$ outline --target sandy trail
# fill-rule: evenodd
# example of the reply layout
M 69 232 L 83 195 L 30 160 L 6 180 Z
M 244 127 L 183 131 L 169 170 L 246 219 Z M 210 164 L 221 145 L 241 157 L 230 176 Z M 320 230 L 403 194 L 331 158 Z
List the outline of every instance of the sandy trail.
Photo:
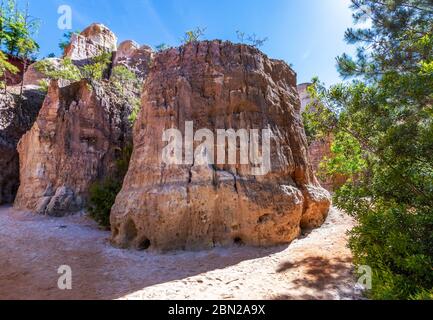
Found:
M 355 283 L 346 233 L 353 225 L 353 220 L 336 210 L 332 211 L 325 225 L 287 246 L 267 249 L 245 247 L 219 248 L 202 252 L 178 252 L 162 255 L 152 253 L 120 250 L 111 247 L 108 241 L 110 233 L 99 230 L 93 221 L 82 215 L 54 219 L 15 211 L 8 207 L 0 207 L 0 299 L 356 299 L 360 297 L 354 289 Z M 70 265 L 73 273 L 72 279 L 73 287 L 71 291 L 60 291 L 57 286 L 58 276 L 57 271 L 60 265 Z

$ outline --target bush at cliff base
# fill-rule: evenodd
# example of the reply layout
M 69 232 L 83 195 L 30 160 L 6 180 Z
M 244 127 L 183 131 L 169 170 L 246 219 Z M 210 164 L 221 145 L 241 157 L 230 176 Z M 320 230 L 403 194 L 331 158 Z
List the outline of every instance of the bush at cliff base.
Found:
M 123 180 L 127 172 L 130 159 L 132 152 L 132 146 L 128 146 L 123 149 L 119 158 L 116 163 L 116 171 L 112 177 L 108 177 L 100 181 L 93 183 L 89 191 L 89 199 L 88 210 L 89 214 L 101 227 L 109 229 L 110 227 L 110 215 L 111 209 L 115 202 L 116 198 L 122 187 Z

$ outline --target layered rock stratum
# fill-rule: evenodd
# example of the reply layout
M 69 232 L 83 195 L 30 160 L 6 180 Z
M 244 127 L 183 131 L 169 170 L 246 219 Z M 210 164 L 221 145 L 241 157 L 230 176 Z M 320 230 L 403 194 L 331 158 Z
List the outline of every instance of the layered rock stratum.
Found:
M 144 85 L 142 97 L 142 109 L 134 128 L 134 150 L 128 172 L 111 214 L 112 240 L 115 245 L 140 249 L 170 250 L 177 249 L 199 249 L 236 243 L 241 244 L 264 246 L 289 243 L 300 235 L 301 229 L 318 227 L 324 222 L 330 207 L 330 194 L 319 186 L 308 157 L 308 147 L 300 113 L 301 106 L 296 87 L 296 75 L 290 67 L 282 61 L 270 59 L 255 48 L 218 41 L 204 41 L 165 51 L 156 55 Z M 252 175 L 253 165 L 200 165 L 196 157 L 191 165 L 166 165 L 162 160 L 163 149 L 168 145 L 161 139 L 166 129 L 179 129 L 185 137 L 185 121 L 192 121 L 196 130 L 205 128 L 213 132 L 219 129 L 270 129 L 272 133 L 271 162 L 271 171 L 263 176 Z

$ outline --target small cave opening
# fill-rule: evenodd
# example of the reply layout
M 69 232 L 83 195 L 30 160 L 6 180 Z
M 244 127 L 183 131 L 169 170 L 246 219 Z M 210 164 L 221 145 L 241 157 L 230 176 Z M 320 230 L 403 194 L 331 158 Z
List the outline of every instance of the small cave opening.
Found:
M 138 250 L 143 251 L 144 251 L 149 249 L 151 245 L 151 241 L 147 238 L 143 238 L 138 242 L 137 248 Z
M 234 244 L 238 246 L 243 246 L 244 244 L 244 242 L 241 237 L 235 237 L 233 240 Z

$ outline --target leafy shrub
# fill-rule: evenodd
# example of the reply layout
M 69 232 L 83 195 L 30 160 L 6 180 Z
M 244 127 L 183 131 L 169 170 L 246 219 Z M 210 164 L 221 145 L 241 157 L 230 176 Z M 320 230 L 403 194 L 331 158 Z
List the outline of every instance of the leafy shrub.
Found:
M 120 93 L 124 94 L 125 90 L 125 88 L 138 89 L 139 87 L 139 83 L 140 83 L 135 73 L 131 71 L 128 67 L 121 65 L 114 67 L 112 73 L 110 80 L 110 81 Z
M 110 214 L 112 206 L 114 205 L 117 194 L 120 192 L 122 185 L 118 180 L 112 178 L 108 178 L 103 181 L 98 183 L 95 183 L 91 186 L 90 191 L 89 203 L 88 210 L 91 217 L 101 226 L 105 228 L 110 228 Z
M 104 77 L 104 73 L 106 72 L 108 67 L 111 62 L 111 53 L 102 53 L 102 54 L 93 58 L 91 63 L 81 68 L 81 69 L 74 65 L 70 58 L 61 59 L 58 65 L 48 59 L 41 60 L 36 63 L 35 68 L 45 76 L 50 79 L 57 80 L 65 80 L 74 82 L 82 79 L 86 79 L 90 81 L 100 81 Z
M 14 64 L 9 63 L 8 58 L 1 50 L 0 53 L 0 79 L 4 79 L 0 81 L 0 88 L 7 89 L 7 82 L 5 78 L 6 74 L 8 73 L 13 74 L 17 74 L 19 71 L 19 69 L 13 65 Z
M 39 61 L 35 64 L 35 69 L 40 72 L 49 79 L 58 80 L 79 81 L 81 78 L 81 73 L 78 67 L 75 66 L 70 58 L 61 59 L 59 65 L 54 64 L 52 61 L 47 59 Z
M 138 115 L 141 109 L 141 103 L 140 99 L 136 98 L 134 98 L 132 102 L 132 104 L 133 108 L 130 117 L 129 115 L 129 120 L 132 126 L 134 124 L 138 117 Z
M 111 209 L 115 202 L 116 198 L 122 187 L 123 180 L 127 172 L 132 152 L 132 146 L 128 146 L 123 149 L 119 158 L 116 162 L 116 172 L 110 177 L 108 177 L 100 181 L 93 183 L 89 191 L 88 211 L 90 216 L 102 227 L 106 228 L 110 228 L 110 215 Z
M 102 80 L 107 69 L 111 62 L 112 54 L 107 52 L 105 52 L 97 56 L 92 59 L 92 63 L 84 66 L 81 70 L 82 78 L 92 81 L 98 81 Z
M 39 89 L 40 91 L 44 93 L 47 93 L 49 88 L 49 82 L 47 80 L 43 79 L 44 80 L 40 80 L 38 81 Z

